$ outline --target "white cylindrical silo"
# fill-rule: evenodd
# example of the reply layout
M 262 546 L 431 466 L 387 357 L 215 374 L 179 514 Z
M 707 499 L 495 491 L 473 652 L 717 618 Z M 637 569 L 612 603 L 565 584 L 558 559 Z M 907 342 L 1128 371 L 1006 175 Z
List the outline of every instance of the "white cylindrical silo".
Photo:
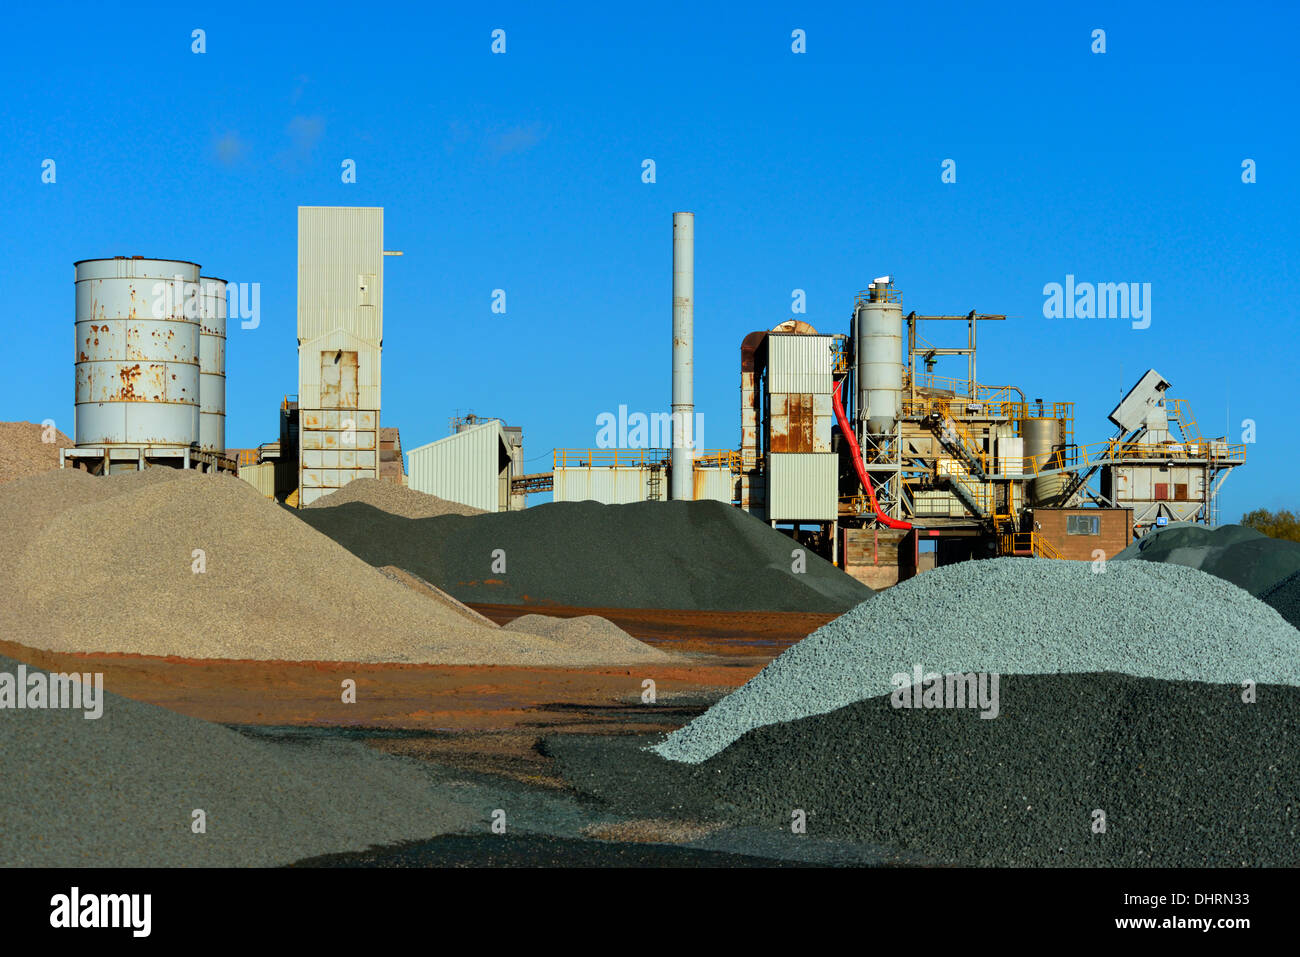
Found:
M 902 340 L 902 306 L 889 293 L 889 284 L 878 281 L 872 284 L 868 299 L 859 301 L 855 319 L 856 335 L 857 417 L 866 422 L 866 434 L 884 435 L 892 432 L 901 412 L 903 367 Z
M 672 384 L 673 437 L 672 442 L 670 495 L 673 500 L 688 500 L 693 498 L 694 444 L 693 364 L 693 287 L 694 215 L 690 212 L 676 212 L 673 216 Z
M 197 441 L 200 396 L 198 264 L 185 261 L 120 257 L 75 262 L 75 440 L 77 447 L 187 447 Z
M 200 410 L 198 432 L 200 449 L 225 454 L 225 359 L 227 316 L 226 281 L 215 277 L 200 277 Z

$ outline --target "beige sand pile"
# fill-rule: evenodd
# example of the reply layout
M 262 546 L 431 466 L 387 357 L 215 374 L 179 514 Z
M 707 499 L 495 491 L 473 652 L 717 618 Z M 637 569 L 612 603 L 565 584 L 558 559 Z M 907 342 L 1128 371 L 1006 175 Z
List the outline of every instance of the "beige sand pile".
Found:
M 0 631 L 9 640 L 45 650 L 273 660 L 328 660 L 574 666 L 660 660 L 661 653 L 639 642 L 605 641 L 579 642 L 484 626 L 388 578 L 235 478 L 161 469 L 102 478 L 60 469 L 0 486 Z M 204 572 L 194 573 L 195 549 L 203 550 Z
M 483 510 L 410 489 L 391 482 L 373 478 L 366 478 L 352 481 L 338 490 L 315 501 L 305 508 L 335 507 L 353 502 L 365 504 L 397 516 L 416 519 L 449 515 L 472 515 L 483 514 Z
M 534 614 L 527 614 L 515 619 L 504 626 L 505 630 L 544 636 L 565 646 L 607 649 L 606 653 L 612 655 L 625 648 L 627 653 L 634 653 L 639 647 L 652 653 L 638 660 L 669 660 L 672 656 L 638 640 L 610 621 L 600 616 L 590 615 L 566 618 Z
M 28 422 L 0 422 L 0 483 L 59 468 L 59 449 L 72 447 L 74 443 L 64 434 L 56 429 L 52 430 L 49 436 L 53 441 L 47 443 L 42 440 L 46 430 L 39 424 Z
M 378 569 L 384 576 L 422 595 L 440 603 L 466 620 L 494 629 L 500 628 L 495 622 L 456 599 L 446 592 L 433 585 L 424 579 L 396 566 L 388 565 Z

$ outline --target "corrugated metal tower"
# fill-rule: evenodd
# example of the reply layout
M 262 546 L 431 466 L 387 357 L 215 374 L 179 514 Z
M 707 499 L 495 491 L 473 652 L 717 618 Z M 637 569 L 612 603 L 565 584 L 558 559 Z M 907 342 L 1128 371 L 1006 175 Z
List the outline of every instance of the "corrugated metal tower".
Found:
M 378 476 L 378 438 L 381 380 L 381 347 L 383 332 L 383 207 L 298 207 L 298 282 L 297 333 L 299 356 L 299 506 L 304 506 L 357 478 Z

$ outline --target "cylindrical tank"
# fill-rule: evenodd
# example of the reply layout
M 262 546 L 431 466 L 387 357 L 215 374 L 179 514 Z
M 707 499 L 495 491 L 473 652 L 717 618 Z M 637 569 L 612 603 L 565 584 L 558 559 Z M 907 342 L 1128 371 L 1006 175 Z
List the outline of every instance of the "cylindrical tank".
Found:
M 225 454 L 225 357 L 227 314 L 226 281 L 215 277 L 200 277 L 200 410 L 198 432 L 200 449 Z
M 1028 476 L 1042 470 L 1062 467 L 1064 463 L 1062 452 L 1060 420 L 1054 417 L 1030 417 L 1020 420 L 1021 436 L 1024 440 L 1025 472 Z M 1027 489 L 1030 503 L 1039 506 L 1047 506 L 1057 504 L 1068 478 L 1063 472 L 1030 480 Z
M 78 447 L 121 446 L 187 447 L 197 441 L 200 396 L 199 265 L 185 261 L 119 257 L 75 262 L 75 441 Z
M 855 319 L 856 339 L 855 344 L 858 418 L 866 420 L 866 434 L 883 435 L 892 432 L 901 411 L 903 366 L 902 343 L 902 307 L 900 303 L 887 301 L 886 289 L 878 289 L 873 285 L 869 298 L 858 303 Z

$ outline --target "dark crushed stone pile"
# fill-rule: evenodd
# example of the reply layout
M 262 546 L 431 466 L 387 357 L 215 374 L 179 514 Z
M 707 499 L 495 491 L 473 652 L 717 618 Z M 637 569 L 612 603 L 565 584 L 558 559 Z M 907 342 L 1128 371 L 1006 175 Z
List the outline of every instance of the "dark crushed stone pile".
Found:
M 519 604 L 535 602 L 595 607 L 841 612 L 872 596 L 871 590 L 809 551 L 804 573 L 793 574 L 791 553 L 797 544 L 764 523 L 722 502 L 702 501 L 603 505 L 592 502 L 549 504 L 510 513 L 406 519 L 357 503 L 298 512 L 302 520 L 374 566 L 396 565 L 430 581 L 464 602 Z M 493 551 L 505 551 L 506 573 L 493 572 Z
M 449 794 L 421 762 L 384 755 L 357 742 L 330 741 L 278 742 L 253 738 L 229 728 L 116 695 L 105 689 L 102 717 L 88 721 L 78 709 L 0 709 L 0 867 L 208 867 L 275 866 L 310 856 L 349 852 L 474 826 L 482 811 Z M 192 811 L 198 807 L 207 814 L 207 833 L 191 832 Z M 0 670 L 16 676 L 19 663 L 0 655 Z
M 1180 523 L 1149 533 L 1114 556 L 1114 560 L 1138 559 L 1186 565 L 1220 577 L 1257 596 L 1275 584 L 1300 570 L 1300 543 L 1271 538 L 1250 527 L 1239 525 L 1226 525 L 1211 529 L 1198 525 Z
M 656 843 L 607 842 L 538 834 L 508 834 L 501 835 L 446 835 L 427 841 L 351 854 L 329 855 L 298 862 L 295 867 L 334 868 L 526 867 L 603 868 L 610 867 L 697 868 L 808 867 L 808 863 Z
M 1242 704 L 1240 687 L 1136 678 L 1111 674 L 1002 676 L 1000 717 L 988 721 L 973 710 L 894 710 L 885 695 L 837 711 L 754 730 L 715 757 L 695 766 L 666 761 L 643 749 L 647 739 L 547 739 L 545 746 L 571 784 L 624 812 L 663 813 L 788 829 L 792 808 L 809 812 L 809 835 L 882 845 L 943 863 L 992 866 L 1300 866 L 1300 688 L 1260 685 L 1257 704 Z M 1107 833 L 1091 833 L 1092 810 L 1106 811 Z
M 1259 598 L 1272 607 L 1285 619 L 1295 627 L 1300 628 L 1300 570 L 1260 593 Z

